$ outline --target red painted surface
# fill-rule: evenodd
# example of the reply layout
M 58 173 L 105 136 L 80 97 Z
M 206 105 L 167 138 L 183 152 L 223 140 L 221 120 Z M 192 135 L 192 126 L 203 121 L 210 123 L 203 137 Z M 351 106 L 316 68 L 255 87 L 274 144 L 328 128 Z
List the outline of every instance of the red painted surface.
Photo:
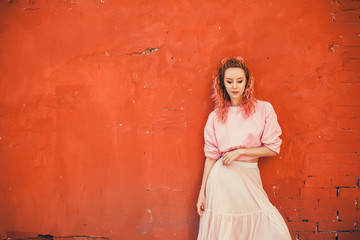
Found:
M 212 73 L 222 58 L 240 55 L 246 60 L 255 77 L 257 97 L 273 104 L 283 129 L 281 154 L 276 157 L 262 159 L 260 165 L 264 186 L 271 200 L 283 215 L 295 239 L 359 239 L 359 179 L 360 175 L 359 150 L 360 87 L 359 74 L 359 23 L 360 5 L 358 1 L 180 1 L 14 1 L 0 2 L 0 159 L 0 239 L 27 237 L 49 234 L 55 236 L 102 236 L 114 239 L 195 239 L 198 228 L 198 218 L 195 206 L 203 169 L 203 128 L 208 114 L 212 108 L 210 94 Z

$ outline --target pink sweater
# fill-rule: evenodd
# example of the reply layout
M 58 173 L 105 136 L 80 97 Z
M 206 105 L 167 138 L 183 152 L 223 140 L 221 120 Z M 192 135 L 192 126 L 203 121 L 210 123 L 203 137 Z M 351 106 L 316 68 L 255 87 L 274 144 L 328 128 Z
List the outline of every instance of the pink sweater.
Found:
M 279 136 L 280 136 L 282 132 L 277 120 L 277 116 L 271 103 L 261 100 L 257 100 L 254 113 L 245 120 L 240 111 L 240 107 L 230 107 L 226 123 L 220 123 L 214 110 L 210 113 L 204 129 L 204 136 L 205 142 L 204 147 L 205 157 L 218 160 L 225 152 L 240 148 L 247 148 L 265 146 L 278 153 L 280 152 L 280 146 L 282 142 Z M 237 160 L 249 160 L 257 157 L 241 156 Z

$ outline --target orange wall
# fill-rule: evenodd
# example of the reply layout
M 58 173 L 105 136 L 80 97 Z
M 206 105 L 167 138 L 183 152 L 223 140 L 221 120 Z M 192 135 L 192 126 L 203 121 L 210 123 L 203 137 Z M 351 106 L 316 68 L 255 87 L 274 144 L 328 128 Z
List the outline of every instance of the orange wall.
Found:
M 283 215 L 295 239 L 359 239 L 359 179 L 360 175 L 359 138 L 360 99 L 359 62 L 359 25 L 360 3 L 356 1 L 321 1 L 307 0 L 281 1 L 240 0 L 226 1 L 162 1 L 158 0 L 130 1 L 90 0 L 64 1 L 11 1 L 0 2 L 0 194 L 0 239 L 27 237 L 35 237 L 39 234 L 58 236 L 88 235 L 116 239 L 195 239 L 198 229 L 198 218 L 195 207 L 203 170 L 203 129 L 207 117 L 212 108 L 210 96 L 213 71 L 222 58 L 241 55 L 247 62 L 255 77 L 257 97 L 273 104 L 283 130 L 281 154 L 276 157 L 262 159 L 260 165 L 264 186 L 271 200 Z

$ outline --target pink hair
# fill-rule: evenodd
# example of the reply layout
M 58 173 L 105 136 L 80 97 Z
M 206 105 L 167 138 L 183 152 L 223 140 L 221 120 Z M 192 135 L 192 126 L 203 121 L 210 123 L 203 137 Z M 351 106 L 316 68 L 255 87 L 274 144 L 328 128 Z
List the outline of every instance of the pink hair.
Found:
M 231 68 L 239 68 L 243 69 L 246 77 L 246 83 L 241 102 L 241 109 L 246 119 L 255 111 L 255 105 L 256 99 L 254 95 L 254 79 L 250 72 L 248 68 L 241 57 L 237 57 L 229 59 L 227 58 L 222 59 L 221 64 L 217 69 L 213 77 L 214 78 L 213 91 L 212 98 L 215 104 L 215 108 L 217 116 L 222 122 L 226 122 L 227 116 L 228 111 L 231 104 L 231 100 L 226 90 L 224 83 L 224 77 L 226 69 Z

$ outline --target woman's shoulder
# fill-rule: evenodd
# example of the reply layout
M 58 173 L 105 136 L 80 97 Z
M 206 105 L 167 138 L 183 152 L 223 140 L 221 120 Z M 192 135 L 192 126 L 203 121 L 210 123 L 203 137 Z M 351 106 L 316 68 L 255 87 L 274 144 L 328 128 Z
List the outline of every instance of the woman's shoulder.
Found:
M 268 114 L 273 111 L 274 111 L 273 105 L 268 101 L 262 100 L 257 99 L 256 102 L 256 111 L 264 112 L 262 113 Z
M 268 101 L 262 100 L 257 99 L 256 102 L 256 106 L 261 108 L 264 109 L 268 108 L 272 108 L 272 104 Z
M 215 119 L 217 116 L 216 109 L 215 109 L 211 111 L 208 116 L 208 119 Z
M 208 115 L 205 126 L 205 128 L 210 126 L 214 126 L 216 121 L 215 122 L 216 117 L 217 119 L 216 112 L 215 110 L 212 110 Z

